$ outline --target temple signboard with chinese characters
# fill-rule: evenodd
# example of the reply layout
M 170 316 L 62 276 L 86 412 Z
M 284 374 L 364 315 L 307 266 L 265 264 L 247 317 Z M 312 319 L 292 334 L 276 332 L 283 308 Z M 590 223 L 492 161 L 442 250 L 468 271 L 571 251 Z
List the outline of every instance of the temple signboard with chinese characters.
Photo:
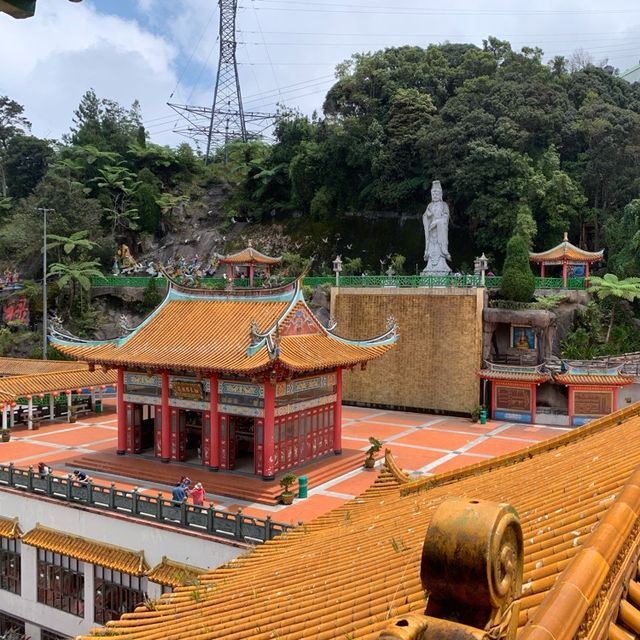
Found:
M 114 340 L 87 342 L 56 334 L 51 340 L 56 348 L 71 356 L 118 372 L 118 454 L 152 452 L 164 462 L 197 459 L 212 470 L 249 469 L 265 479 L 273 479 L 275 473 L 307 463 L 324 455 L 341 452 L 341 396 L 342 374 L 386 353 L 398 340 L 394 322 L 378 337 L 362 341 L 339 337 L 319 323 L 304 302 L 300 280 L 279 288 L 220 291 L 189 289 L 170 280 L 167 297 L 149 318 L 127 336 Z M 190 332 L 183 332 L 184 317 L 189 317 Z

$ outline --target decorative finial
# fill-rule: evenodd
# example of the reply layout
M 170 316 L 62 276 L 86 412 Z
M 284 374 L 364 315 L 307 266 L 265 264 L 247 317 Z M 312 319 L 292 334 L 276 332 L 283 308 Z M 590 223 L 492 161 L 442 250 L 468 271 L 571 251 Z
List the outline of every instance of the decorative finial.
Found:
M 392 331 L 395 333 L 397 326 L 398 325 L 397 320 L 393 314 L 390 314 L 387 318 L 386 323 L 386 327 L 388 331 Z
M 252 240 L 250 239 L 248 239 L 248 248 L 252 248 Z
M 122 331 L 126 333 L 131 333 L 133 330 L 129 323 L 129 319 L 127 317 L 123 312 L 121 315 L 120 313 L 118 324 Z
M 563 242 L 565 242 L 565 243 L 569 241 L 568 238 L 568 233 L 566 230 L 564 233 Z
M 250 323 L 250 330 L 251 344 L 254 345 L 259 341 L 259 326 L 256 320 L 254 318 Z

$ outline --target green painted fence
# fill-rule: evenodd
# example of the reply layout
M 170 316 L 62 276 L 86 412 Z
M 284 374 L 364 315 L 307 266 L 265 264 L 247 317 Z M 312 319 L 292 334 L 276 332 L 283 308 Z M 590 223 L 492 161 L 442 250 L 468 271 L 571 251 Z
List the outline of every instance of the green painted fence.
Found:
M 439 287 L 473 288 L 480 286 L 480 276 L 465 274 L 450 274 L 446 275 L 412 275 L 392 276 L 380 275 L 340 276 L 339 285 L 346 288 L 362 287 L 367 288 L 402 287 L 402 288 Z M 166 286 L 166 278 L 160 278 L 125 276 L 92 277 L 92 288 L 111 287 L 146 287 L 153 278 L 161 289 Z M 335 276 L 312 276 L 304 278 L 303 285 L 312 287 L 323 285 L 335 286 Z M 563 289 L 563 278 L 536 278 L 536 289 Z M 227 282 L 224 278 L 202 278 L 196 286 L 204 288 L 224 289 Z M 585 289 L 585 278 L 568 278 L 567 289 Z M 492 289 L 499 288 L 503 279 L 499 276 L 486 276 L 485 287 Z M 234 279 L 234 287 L 244 288 L 249 286 L 248 279 Z M 261 279 L 255 279 L 254 286 L 261 287 L 265 284 Z M 293 278 L 283 278 L 282 283 L 292 282 Z M 191 282 L 187 280 L 182 283 L 189 287 Z

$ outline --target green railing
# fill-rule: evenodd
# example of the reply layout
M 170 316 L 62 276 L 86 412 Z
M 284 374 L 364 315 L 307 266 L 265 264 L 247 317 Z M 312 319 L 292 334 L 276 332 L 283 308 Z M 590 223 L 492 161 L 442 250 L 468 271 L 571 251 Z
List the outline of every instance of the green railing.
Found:
M 403 288 L 438 287 L 472 288 L 481 286 L 480 276 L 465 274 L 450 274 L 446 275 L 411 275 L 393 276 L 379 275 L 339 276 L 339 286 L 347 288 L 363 287 L 368 288 L 399 287 Z M 120 276 L 92 277 L 92 286 L 96 288 L 109 287 L 146 287 L 152 278 L 163 289 L 166 285 L 166 278 Z M 184 277 L 181 284 L 216 289 L 225 289 L 227 282 L 225 278 L 202 278 L 196 284 Z M 536 289 L 564 289 L 562 278 L 536 278 Z M 335 285 L 335 276 L 312 276 L 304 278 L 304 286 Z M 486 276 L 484 285 L 490 289 L 501 288 L 502 276 Z M 573 277 L 567 280 L 567 289 L 585 289 L 585 279 Z M 234 279 L 234 287 L 245 288 L 249 286 L 249 281 L 245 278 Z M 257 277 L 254 281 L 254 287 L 266 286 L 266 282 Z M 277 283 L 289 283 L 294 279 L 288 276 Z

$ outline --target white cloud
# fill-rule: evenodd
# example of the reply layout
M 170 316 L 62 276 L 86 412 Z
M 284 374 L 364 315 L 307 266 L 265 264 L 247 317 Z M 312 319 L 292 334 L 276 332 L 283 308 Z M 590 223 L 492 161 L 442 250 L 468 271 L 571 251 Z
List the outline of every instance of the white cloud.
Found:
M 23 21 L 0 18 L 0 59 L 13 62 L 4 66 L 0 82 L 0 94 L 6 94 L 24 105 L 27 117 L 32 120 L 34 135 L 58 138 L 69 129 L 73 112 L 84 92 L 93 86 L 99 97 L 111 98 L 128 107 L 136 98 L 141 102 L 144 117 L 165 109 L 164 104 L 176 81 L 173 65 L 178 50 L 163 38 L 143 30 L 136 22 L 98 13 L 90 4 L 76 4 L 57 2 L 39 2 L 37 17 Z

